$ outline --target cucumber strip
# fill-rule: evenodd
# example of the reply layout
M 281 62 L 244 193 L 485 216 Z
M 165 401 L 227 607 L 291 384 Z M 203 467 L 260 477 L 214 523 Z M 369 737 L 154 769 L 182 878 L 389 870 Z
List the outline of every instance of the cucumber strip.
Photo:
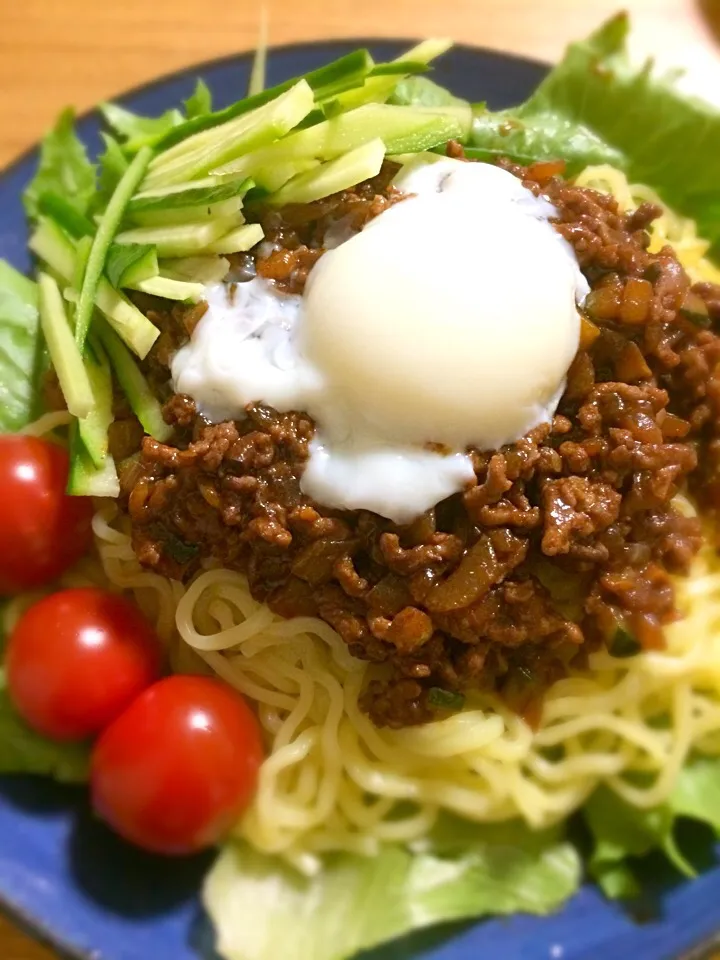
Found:
M 40 321 L 43 333 L 69 412 L 77 418 L 86 417 L 92 409 L 94 401 L 91 387 L 80 351 L 74 339 L 67 317 L 60 289 L 55 279 L 48 274 L 41 272 L 38 276 Z
M 78 429 L 85 448 L 94 466 L 98 469 L 102 468 L 108 455 L 108 429 L 113 420 L 113 396 L 111 371 L 107 356 L 94 336 L 86 344 L 84 362 L 91 388 L 94 402 L 93 407 L 86 417 L 78 421 Z
M 193 257 L 163 260 L 160 265 L 163 276 L 182 281 L 206 285 L 223 281 L 231 268 L 228 260 L 221 256 L 198 256 Z
M 70 495 L 83 496 L 92 496 L 118 498 L 120 492 L 119 480 L 113 458 L 109 454 L 105 459 L 102 466 L 98 468 L 94 465 L 82 442 L 77 425 L 75 422 L 71 427 L 70 446 L 70 468 L 67 491 Z
M 72 205 L 61 196 L 53 192 L 45 192 L 40 197 L 38 203 L 38 209 L 40 213 L 51 218 L 56 222 L 70 235 L 77 238 L 87 235 L 93 236 L 96 227 L 91 220 L 78 212 Z
M 159 210 L 165 210 L 176 207 L 183 208 L 215 204 L 246 194 L 253 185 L 252 179 L 240 178 L 234 181 L 224 182 L 216 178 L 210 177 L 203 179 L 180 184 L 154 191 L 146 191 L 136 194 L 126 208 L 126 215 L 132 216 L 140 212 L 144 213 Z
M 158 255 L 162 257 L 181 257 L 205 251 L 212 242 L 239 225 L 236 218 L 226 218 L 205 223 L 174 225 L 152 228 L 148 227 L 129 230 L 117 235 L 116 242 L 120 244 L 128 243 L 153 244 L 157 249 Z
M 400 58 L 386 63 L 376 64 L 368 76 L 368 80 L 375 77 L 403 77 L 419 75 L 428 71 L 428 65 L 419 61 L 403 60 Z
M 446 52 L 453 44 L 452 40 L 445 38 L 431 38 L 420 43 L 403 54 L 389 65 L 407 72 L 393 75 L 381 75 L 377 69 L 367 78 L 362 86 L 338 95 L 336 102 L 342 111 L 346 111 L 371 102 L 385 102 L 402 79 L 410 74 L 420 72 L 409 68 L 416 64 L 427 65 L 433 60 Z
M 65 281 L 69 283 L 73 280 L 75 269 L 75 249 L 74 245 L 54 220 L 41 217 L 35 230 L 31 235 L 28 244 L 31 251 Z
M 118 381 L 125 394 L 132 409 L 146 432 L 160 442 L 166 441 L 171 433 L 171 429 L 163 420 L 160 404 L 151 391 L 142 373 L 128 350 L 107 324 L 101 323 L 98 327 L 99 336 L 108 355 Z
M 89 255 L 92 245 L 92 236 L 86 235 L 78 239 L 75 248 L 73 273 L 72 278 L 71 285 L 74 295 L 71 301 L 76 309 L 77 303 L 85 272 Z
M 155 277 L 128 284 L 131 289 L 155 296 L 171 300 L 196 302 L 202 299 L 205 289 L 204 285 L 199 283 L 192 283 L 162 276 Z
M 272 101 L 222 126 L 191 137 L 155 158 L 149 166 L 147 177 L 143 185 L 145 189 L 168 185 L 201 176 L 249 151 L 282 137 L 299 123 L 314 107 L 314 93 L 306 81 L 301 81 L 293 87 Z
M 105 266 L 105 274 L 114 288 L 132 287 L 134 283 L 150 279 L 158 275 L 159 271 L 156 247 L 148 244 L 138 244 L 124 245 L 113 242 L 109 249 Z
M 454 41 L 450 38 L 437 37 L 425 39 L 398 57 L 393 63 L 401 63 L 409 61 L 422 63 L 427 65 L 435 59 L 447 52 L 454 45 Z
M 108 321 L 127 344 L 141 359 L 145 357 L 159 335 L 159 330 L 131 303 L 115 290 L 105 278 L 101 278 L 97 291 L 95 302 Z M 30 238 L 29 247 L 51 270 L 67 283 L 72 283 L 75 272 L 75 251 L 72 243 L 54 221 L 41 217 L 38 226 Z
M 264 235 L 262 227 L 258 224 L 247 224 L 219 238 L 207 246 L 208 251 L 218 254 L 232 254 L 249 250 L 263 239 Z
M 154 200 L 167 197 L 171 203 L 174 195 L 183 193 L 187 191 L 197 191 L 220 187 L 228 185 L 221 178 L 208 176 L 190 181 L 147 190 L 142 190 L 136 193 L 127 209 L 143 200 Z M 245 183 L 241 177 L 236 183 Z M 180 202 L 184 205 L 185 201 L 181 198 Z
M 129 301 L 118 292 L 113 289 L 103 277 L 99 286 L 96 302 L 100 310 L 105 314 L 107 321 L 129 347 L 140 359 L 144 359 L 159 336 L 160 331 Z
M 267 8 L 263 5 L 260 9 L 259 31 L 258 40 L 252 64 L 247 94 L 248 98 L 262 93 L 266 84 L 267 38 Z
M 218 218 L 224 218 L 238 214 L 242 207 L 242 198 L 238 196 L 208 205 L 200 205 L 185 207 L 171 207 L 164 209 L 141 210 L 132 214 L 129 219 L 139 226 L 151 227 L 191 223 L 200 223 Z
M 264 175 L 278 163 L 311 159 L 330 160 L 377 138 L 385 142 L 388 153 L 413 153 L 427 150 L 450 139 L 463 137 L 468 131 L 471 121 L 470 111 L 466 117 L 455 107 L 429 112 L 424 109 L 382 104 L 367 104 L 347 113 L 334 117 L 307 129 L 298 131 L 276 143 L 251 153 L 230 164 L 216 168 L 213 172 L 219 176 L 236 177 L 241 174 L 250 175 L 261 186 L 265 186 Z
M 318 200 L 377 175 L 382 165 L 385 155 L 385 146 L 382 140 L 376 139 L 355 149 L 315 169 L 299 175 L 291 180 L 277 193 L 270 198 L 272 205 L 282 205 L 290 203 L 308 203 Z
M 295 78 L 248 98 L 239 101 L 225 109 L 190 120 L 169 131 L 157 145 L 158 151 L 165 151 L 196 134 L 219 126 L 273 100 L 304 79 L 316 93 L 322 97 L 324 90 L 339 88 L 350 89 L 361 84 L 373 65 L 372 60 L 367 50 L 361 48 L 301 77 Z
M 117 186 L 102 217 L 88 259 L 75 318 L 75 337 L 79 347 L 83 346 L 91 320 L 96 296 L 103 271 L 108 250 L 121 221 L 126 207 L 145 173 L 152 156 L 152 150 L 148 147 L 142 147 L 138 152 Z
M 320 161 L 312 159 L 303 159 L 301 160 L 281 160 L 263 171 L 262 178 L 262 188 L 269 193 L 275 192 L 296 175 L 319 166 Z

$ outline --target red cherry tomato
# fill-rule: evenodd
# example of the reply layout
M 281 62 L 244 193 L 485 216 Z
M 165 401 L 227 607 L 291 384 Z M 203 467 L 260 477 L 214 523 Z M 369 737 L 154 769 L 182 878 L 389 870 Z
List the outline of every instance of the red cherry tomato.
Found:
M 104 733 L 95 745 L 91 766 L 91 787 L 94 810 L 125 839 L 154 852 L 172 855 L 188 854 L 214 844 L 228 833 L 253 796 L 263 755 L 260 727 L 253 713 L 240 695 L 220 681 L 206 677 L 177 675 L 164 679 L 145 691 Z
M 91 523 L 93 511 L 91 499 L 68 496 L 65 491 L 68 477 L 69 464 L 67 452 L 55 444 L 35 437 L 14 435 L 0 436 L 0 594 L 10 594 L 45 584 L 59 576 L 88 550 L 92 539 Z
M 29 608 L 19 621 L 8 642 L 6 661 L 9 694 L 19 713 L 34 729 L 56 740 L 83 739 L 97 733 L 118 716 L 139 694 L 160 676 L 162 649 L 154 630 L 133 605 L 122 597 L 96 588 L 66 589 L 48 596 Z

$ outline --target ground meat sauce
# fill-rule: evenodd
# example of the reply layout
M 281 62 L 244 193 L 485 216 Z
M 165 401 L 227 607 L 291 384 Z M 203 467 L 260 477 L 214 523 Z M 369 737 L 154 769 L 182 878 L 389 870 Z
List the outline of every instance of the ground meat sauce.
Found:
M 663 646 L 663 627 L 677 616 L 670 574 L 686 572 L 701 542 L 700 523 L 672 506 L 676 493 L 689 487 L 709 512 L 720 511 L 720 339 L 710 327 L 718 318 L 719 289 L 708 284 L 693 287 L 671 248 L 649 254 L 647 228 L 660 211 L 649 203 L 623 216 L 612 198 L 562 180 L 558 164 L 539 164 L 528 168 L 506 165 L 532 192 L 546 195 L 560 212 L 556 228 L 570 243 L 591 286 L 579 346 L 555 420 L 499 451 L 472 451 L 476 483 L 402 528 L 368 511 L 339 512 L 327 509 L 302 494 L 299 481 L 315 425 L 301 412 L 279 413 L 260 404 L 249 407 L 243 421 L 208 424 L 188 397 L 168 395 L 168 364 L 174 350 L 186 339 L 203 308 L 148 311 L 163 332 L 146 366 L 176 433 L 170 445 L 144 437 L 140 456 L 124 463 L 120 476 L 138 557 L 146 567 L 185 580 L 207 555 L 247 574 L 253 595 L 283 616 L 317 615 L 335 627 L 355 656 L 377 665 L 363 705 L 377 724 L 397 727 L 425 721 L 461 703 L 465 690 L 494 690 L 532 721 L 543 689 L 603 643 L 619 656 Z M 256 258 L 238 257 L 233 266 L 248 278 L 256 273 L 291 291 L 300 292 L 330 230 L 339 220 L 356 228 L 400 198 L 388 185 L 394 170 L 388 165 L 378 179 L 318 203 L 256 213 L 267 234 Z

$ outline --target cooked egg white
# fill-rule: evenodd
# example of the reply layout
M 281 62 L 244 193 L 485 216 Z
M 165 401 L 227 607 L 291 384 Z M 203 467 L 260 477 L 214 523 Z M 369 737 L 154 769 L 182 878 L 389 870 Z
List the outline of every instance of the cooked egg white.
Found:
M 580 322 L 576 306 L 588 290 L 571 249 L 547 221 L 555 212 L 547 200 L 537 198 L 509 173 L 491 165 L 443 159 L 404 170 L 396 185 L 411 196 L 389 209 L 348 240 L 339 229 L 339 243 L 321 258 L 309 277 L 304 297 L 284 295 L 261 277 L 233 286 L 219 284 L 207 288 L 208 311 L 196 327 L 191 340 L 173 359 L 174 390 L 191 395 L 209 419 L 239 418 L 248 403 L 262 401 L 281 411 L 305 410 L 316 420 L 317 429 L 301 488 L 319 502 L 335 508 L 365 508 L 403 524 L 472 481 L 473 473 L 466 446 L 492 449 L 517 440 L 534 426 L 551 420 L 564 387 L 566 373 L 578 346 Z M 445 446 L 447 454 L 424 448 L 427 443 Z

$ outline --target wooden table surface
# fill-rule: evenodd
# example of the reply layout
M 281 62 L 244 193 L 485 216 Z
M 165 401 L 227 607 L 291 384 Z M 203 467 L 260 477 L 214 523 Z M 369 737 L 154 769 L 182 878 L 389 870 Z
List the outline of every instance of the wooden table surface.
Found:
M 0 168 L 38 139 L 62 106 L 71 103 L 81 111 L 130 87 L 185 66 L 253 47 L 257 36 L 259 3 L 241 0 L 221 5 L 195 0 L 0 0 Z M 348 36 L 403 36 L 452 35 L 456 40 L 551 60 L 558 59 L 567 41 L 585 34 L 622 5 L 622 0 L 267 0 L 270 43 Z M 720 96 L 720 0 L 626 0 L 637 30 L 632 45 L 638 55 L 656 54 L 662 63 L 688 67 L 688 87 Z M 52 960 L 53 954 L 29 939 L 0 916 L 0 960 Z

